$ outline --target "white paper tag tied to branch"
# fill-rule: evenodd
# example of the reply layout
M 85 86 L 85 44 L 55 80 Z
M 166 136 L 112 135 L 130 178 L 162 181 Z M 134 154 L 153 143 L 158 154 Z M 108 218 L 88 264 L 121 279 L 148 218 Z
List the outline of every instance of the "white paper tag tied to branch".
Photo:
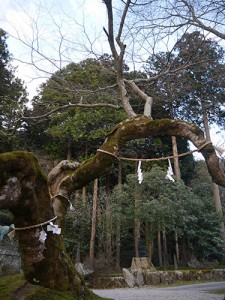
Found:
M 175 182 L 174 178 L 171 176 L 174 175 L 172 167 L 170 160 L 169 158 L 168 160 L 168 164 L 169 164 L 166 176 L 165 175 L 165 179 L 168 179 L 174 182 Z
M 137 169 L 138 176 L 138 180 L 139 184 L 141 184 L 143 180 L 143 174 L 141 168 L 141 161 L 139 161 L 138 166 L 138 171 Z

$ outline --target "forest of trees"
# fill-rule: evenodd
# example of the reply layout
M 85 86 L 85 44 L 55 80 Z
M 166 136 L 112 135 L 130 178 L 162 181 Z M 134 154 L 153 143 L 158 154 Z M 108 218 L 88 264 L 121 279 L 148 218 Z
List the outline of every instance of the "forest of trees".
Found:
M 3 27 L 0 31 L 0 153 L 1 173 L 5 173 L 0 179 L 1 225 L 10 225 L 13 220 L 7 209 L 14 214 L 16 226 L 21 227 L 39 223 L 56 215 L 63 230 L 65 248 L 73 261 L 85 262 L 94 269 L 108 268 L 115 270 L 130 266 L 132 257 L 147 256 L 155 266 L 166 268 L 174 264 L 185 265 L 192 260 L 224 262 L 225 239 L 223 209 L 225 204 L 224 181 L 224 162 L 219 153 L 211 144 L 210 126 L 215 124 L 224 131 L 225 71 L 223 40 L 222 10 L 220 1 L 209 11 L 211 0 L 204 1 L 195 7 L 191 1 L 180 1 L 179 11 L 176 2 L 154 1 L 120 1 L 120 16 L 114 16 L 113 1 L 102 1 L 107 10 L 108 26 L 103 29 L 112 52 L 87 58 L 79 62 L 71 62 L 55 71 L 40 87 L 30 106 L 26 106 L 28 98 L 23 82 L 15 76 L 15 71 L 11 65 L 12 58 L 7 46 L 7 35 Z M 7 203 L 11 176 L 17 177 L 14 191 L 15 202 L 28 193 L 24 181 L 33 182 L 40 175 L 33 163 L 25 171 L 24 160 L 32 160 L 27 152 L 18 152 L 20 161 L 16 157 L 4 155 L 13 151 L 27 151 L 35 154 L 48 177 L 49 194 L 44 187 L 41 197 L 53 199 L 53 215 L 51 204 L 44 214 L 27 218 L 23 215 L 31 209 L 25 205 L 23 214 Z M 183 31 L 170 51 L 151 51 L 139 70 L 132 70 L 126 59 L 125 53 L 130 53 L 125 44 L 127 37 L 129 45 L 139 43 L 148 30 L 152 33 L 164 36 Z M 60 286 L 71 289 L 71 285 L 79 285 L 81 278 L 69 284 L 56 281 L 53 285 L 35 269 L 31 271 L 25 250 L 23 256 L 26 278 L 32 282 L 33 271 L 41 284 L 52 287 Z M 159 18 L 154 20 L 154 12 L 158 4 L 162 11 L 161 2 L 165 2 L 165 9 L 161 16 L 165 22 L 163 28 Z M 188 139 L 199 149 L 206 161 L 194 159 Z M 174 173 L 171 179 L 165 178 L 171 162 Z M 129 41 L 128 32 L 133 37 L 136 29 L 140 34 L 136 40 Z M 141 162 L 143 182 L 137 181 Z M 36 188 L 28 192 L 31 200 L 37 192 Z M 21 234 L 20 238 L 23 249 L 27 241 Z M 48 245 L 59 244 L 53 237 Z M 177 13 L 177 18 L 170 10 L 170 4 Z M 55 255 L 61 246 L 56 246 Z M 43 181 L 38 178 L 37 186 Z M 69 269 L 72 275 L 77 273 Z M 63 264 L 64 258 L 58 264 Z M 47 185 L 44 178 L 43 185 Z

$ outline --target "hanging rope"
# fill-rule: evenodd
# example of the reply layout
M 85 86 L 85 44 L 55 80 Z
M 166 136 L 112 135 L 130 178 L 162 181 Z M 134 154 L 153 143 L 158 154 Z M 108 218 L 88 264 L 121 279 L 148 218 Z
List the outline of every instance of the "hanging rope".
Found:
M 118 156 L 112 153 L 105 150 L 99 149 L 96 151 L 99 152 L 104 153 L 114 157 L 119 160 L 134 161 L 143 161 L 147 162 L 152 161 L 158 161 L 171 159 L 185 156 L 201 150 L 208 145 L 213 143 L 210 141 L 208 141 L 205 143 L 197 149 L 183 153 L 176 155 L 169 156 L 165 157 L 155 158 L 146 159 L 140 158 L 129 158 Z

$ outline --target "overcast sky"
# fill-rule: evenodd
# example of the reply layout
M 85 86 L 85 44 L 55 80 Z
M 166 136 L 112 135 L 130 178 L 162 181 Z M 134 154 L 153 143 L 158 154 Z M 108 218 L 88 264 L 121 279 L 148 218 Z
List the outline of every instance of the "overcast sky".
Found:
M 71 61 L 79 61 L 91 55 L 87 50 L 94 47 L 93 51 L 98 54 L 108 51 L 108 45 L 103 42 L 93 44 L 93 41 L 99 39 L 99 35 L 103 36 L 103 27 L 106 23 L 106 10 L 101 0 L 5 0 L 0 0 L 0 27 L 10 34 L 7 40 L 8 47 L 10 52 L 14 58 L 13 65 L 18 66 L 17 71 L 17 76 L 25 81 L 31 99 L 36 93 L 36 89 L 41 82 L 45 81 L 49 73 L 56 71 L 58 67 L 65 65 Z M 32 68 L 30 64 L 31 60 L 31 48 L 24 45 L 24 42 L 32 46 L 32 41 L 36 47 L 38 42 L 40 51 L 47 59 L 33 51 L 32 56 L 38 68 L 46 71 L 46 73 L 42 72 L 36 68 Z M 59 47 L 64 56 L 59 55 Z M 73 45 L 70 44 L 66 41 L 73 41 Z M 61 43 L 61 36 L 63 36 L 63 43 Z M 47 61 L 50 57 L 51 62 Z M 21 41 L 17 41 L 18 37 Z

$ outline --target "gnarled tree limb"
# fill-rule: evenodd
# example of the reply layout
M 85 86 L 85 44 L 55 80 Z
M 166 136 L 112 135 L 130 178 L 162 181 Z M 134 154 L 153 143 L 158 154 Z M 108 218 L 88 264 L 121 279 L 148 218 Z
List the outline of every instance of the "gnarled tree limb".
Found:
M 189 140 L 198 148 L 208 141 L 204 138 L 204 132 L 197 126 L 193 124 L 180 120 L 163 119 L 159 120 L 151 120 L 150 118 L 143 116 L 139 116 L 127 119 L 115 127 L 113 131 L 109 134 L 101 148 L 101 149 L 116 155 L 119 150 L 128 141 L 140 138 L 144 138 L 150 136 L 161 136 L 165 135 L 172 136 L 179 136 L 187 138 Z M 70 195 L 75 190 L 80 188 L 96 178 L 101 176 L 109 171 L 115 158 L 114 156 L 102 152 L 98 152 L 95 156 L 83 164 L 74 171 L 73 174 L 70 174 L 63 179 L 58 186 L 58 190 L 64 194 Z M 219 163 L 219 160 L 213 146 L 209 144 L 200 151 L 204 157 L 210 174 L 214 182 L 222 186 L 225 186 L 225 175 Z

